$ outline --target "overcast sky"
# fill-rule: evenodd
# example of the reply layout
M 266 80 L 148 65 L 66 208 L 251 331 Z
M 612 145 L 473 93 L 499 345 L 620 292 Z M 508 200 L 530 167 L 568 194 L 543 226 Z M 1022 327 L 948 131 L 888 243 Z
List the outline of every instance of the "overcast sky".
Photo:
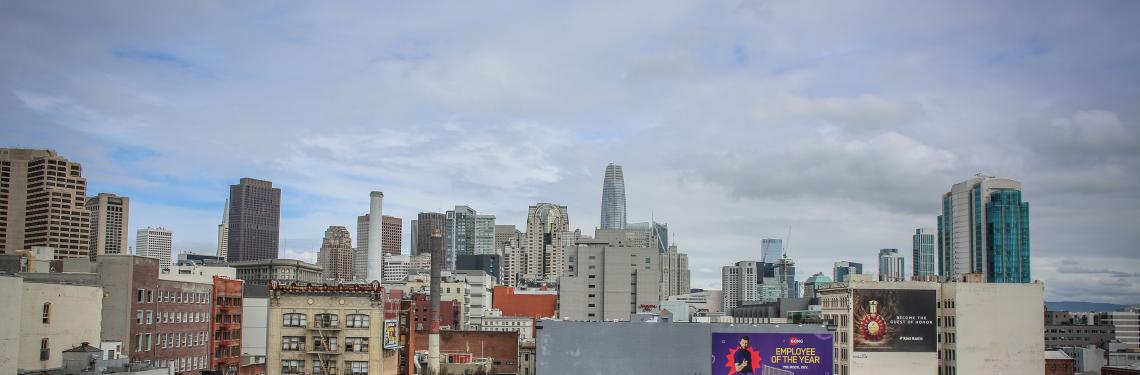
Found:
M 1046 282 L 1046 300 L 1140 303 L 1140 2 L 853 2 L 653 1 L 639 2 L 383 3 L 275 2 L 0 2 L 0 146 L 50 148 L 83 165 L 90 193 L 111 192 L 132 197 L 130 227 L 163 226 L 173 230 L 176 250 L 212 252 L 229 185 L 244 177 L 266 178 L 282 189 L 282 256 L 313 261 L 326 226 L 345 225 L 355 234 L 355 217 L 367 211 L 369 190 L 385 191 L 385 212 L 410 220 L 420 211 L 442 211 L 460 203 L 497 216 L 499 224 L 524 224 L 527 206 L 541 201 L 568 205 L 572 225 L 590 234 L 598 224 L 603 171 L 609 161 L 624 165 L 630 221 L 666 221 L 680 250 L 689 254 L 694 287 L 720 288 L 720 266 L 760 257 L 760 239 L 791 235 L 789 254 L 798 264 L 799 279 L 830 270 L 834 260 L 861 261 L 874 273 L 878 248 L 898 248 L 910 262 L 911 236 L 917 227 L 934 227 L 941 193 L 978 172 L 1020 180 L 1031 208 L 1033 277 Z

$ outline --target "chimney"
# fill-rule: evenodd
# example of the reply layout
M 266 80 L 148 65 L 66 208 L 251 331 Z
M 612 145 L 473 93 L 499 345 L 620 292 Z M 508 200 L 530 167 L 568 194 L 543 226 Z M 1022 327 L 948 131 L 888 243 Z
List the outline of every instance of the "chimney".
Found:
M 379 191 L 372 191 L 370 195 L 370 206 L 368 226 L 367 270 L 367 280 L 371 280 L 382 281 L 382 244 L 383 238 L 382 229 L 383 215 L 382 211 L 383 197 L 383 193 Z
M 428 370 L 428 374 L 435 375 L 440 374 L 440 326 L 441 322 L 440 313 L 440 284 L 442 264 L 443 260 L 442 247 L 436 245 L 442 245 L 442 234 L 440 228 L 433 228 L 431 232 L 430 245 L 431 252 L 430 306 L 429 304 L 430 326 L 428 341 L 428 356 L 427 360 Z

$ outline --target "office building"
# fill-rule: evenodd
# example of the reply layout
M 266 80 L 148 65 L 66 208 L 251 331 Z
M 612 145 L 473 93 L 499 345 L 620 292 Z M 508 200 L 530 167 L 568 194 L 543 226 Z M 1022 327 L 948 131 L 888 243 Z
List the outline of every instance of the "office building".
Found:
M 568 248 L 572 247 L 581 235 L 579 231 L 570 231 L 568 215 L 566 206 L 548 203 L 539 203 L 528 208 L 527 230 L 525 234 L 525 253 L 522 259 L 522 278 L 530 280 L 557 280 L 565 266 L 566 260 L 565 254 Z
M 467 329 L 475 329 L 470 327 L 470 323 L 473 318 L 488 316 L 493 308 L 493 289 L 496 284 L 496 279 L 491 275 L 481 270 L 457 270 L 452 273 L 455 278 L 463 281 L 466 285 L 464 291 L 465 295 L 463 300 L 465 305 L 464 308 L 466 315 L 465 319 Z
M 438 230 L 443 234 L 447 218 L 446 214 L 433 212 L 420 212 L 414 224 L 415 230 L 412 251 L 412 255 L 425 254 L 432 254 L 432 241 L 430 241 L 430 236 L 433 230 Z M 436 243 L 436 246 L 443 246 L 443 241 Z
M 690 273 L 687 254 L 679 252 L 677 246 L 673 245 L 668 247 L 665 253 L 660 254 L 660 259 L 662 279 L 661 282 L 662 288 L 661 297 L 665 298 L 676 295 L 686 294 L 690 292 Z
M 384 337 L 384 297 L 378 281 L 370 284 L 310 285 L 289 285 L 275 284 L 270 287 L 266 370 L 268 375 L 293 374 L 382 374 L 384 366 L 383 343 L 376 340 Z
M 566 257 L 567 267 L 564 275 L 559 278 L 559 316 L 565 319 L 599 321 L 628 320 L 630 315 L 646 309 L 656 311 L 661 300 L 661 274 L 659 253 L 655 247 L 632 247 L 616 246 L 605 241 L 581 240 L 578 245 L 567 248 Z
M 772 267 L 776 281 L 779 283 L 781 291 L 781 298 L 799 298 L 800 289 L 798 284 L 795 280 L 796 269 L 795 262 L 785 255 L 777 261 Z
M 766 238 L 761 240 L 761 247 L 762 261 L 766 263 L 773 264 L 778 263 L 784 256 L 783 240 L 779 239 L 770 239 Z
M 502 258 L 500 255 L 488 254 L 480 255 L 461 255 L 457 257 L 456 267 L 456 271 L 473 270 L 477 270 L 485 272 L 496 280 L 496 284 L 501 280 L 502 266 Z
M 135 255 L 157 259 L 159 260 L 161 269 L 166 269 L 170 267 L 172 258 L 172 232 L 162 227 L 154 228 L 148 227 L 143 229 L 139 229 L 136 234 Z
M 496 254 L 495 249 L 495 215 L 489 215 L 481 214 L 475 216 L 474 245 L 474 251 L 473 255 L 491 255 Z
M 244 281 L 246 285 L 268 285 L 271 280 L 286 284 L 295 282 L 306 283 L 322 283 L 323 269 L 319 266 L 298 260 L 284 259 L 264 259 L 259 260 L 236 262 L 228 262 L 219 266 L 231 267 L 236 270 L 236 277 Z
M 229 200 L 227 199 L 224 206 L 222 222 L 218 225 L 217 232 L 217 248 L 216 255 L 227 260 L 228 248 L 229 211 Z
M 17 275 L 0 275 L 0 296 L 5 302 L 0 310 L 3 320 L 0 324 L 0 369 L 16 375 L 17 369 L 36 370 L 61 367 L 64 351 L 79 343 L 88 342 L 100 342 L 101 309 L 103 304 L 103 290 L 94 274 L 25 273 Z
M 657 248 L 659 252 L 663 253 L 667 251 L 669 246 L 668 227 L 667 223 L 659 223 L 652 220 L 648 222 L 626 223 L 626 231 L 622 231 L 627 237 L 627 241 L 644 241 L 647 245 Z M 608 230 L 597 230 L 595 236 L 599 236 Z
M 878 281 L 902 281 L 906 280 L 904 272 L 905 268 L 905 259 L 899 254 L 897 249 L 881 249 L 878 256 L 879 264 L 879 268 Z
M 603 183 L 601 207 L 601 212 L 600 229 L 626 229 L 626 200 L 624 178 L 622 166 L 611 163 L 606 168 Z
M 383 233 L 382 240 L 382 251 L 385 261 L 392 256 L 399 256 L 402 251 L 403 227 L 401 218 L 387 215 L 383 215 L 382 228 Z M 355 274 L 358 280 L 364 280 L 367 274 L 367 265 L 368 231 L 370 220 L 370 214 L 365 214 L 357 217 L 357 234 L 355 255 L 354 260 Z M 391 279 L 385 275 L 384 280 Z M 413 227 L 415 222 L 413 219 Z
M 848 275 L 859 275 L 863 273 L 862 264 L 860 263 L 846 261 L 834 262 L 833 275 L 833 282 L 846 282 Z
M 322 278 L 326 281 L 341 282 L 351 281 L 355 279 L 355 266 L 354 251 L 350 234 L 346 227 L 340 226 L 330 226 L 325 232 L 318 255 L 318 264 L 323 270 Z
M 34 247 L 50 247 L 55 249 L 55 258 L 89 257 L 90 239 L 90 213 L 86 208 L 86 180 L 82 175 L 82 166 L 78 163 L 69 161 L 51 150 L 0 148 L 0 252 L 24 250 Z
M 819 298 L 819 292 L 825 285 L 833 282 L 832 279 L 822 273 L 817 273 L 805 279 L 804 286 L 804 293 L 803 297 L 808 298 Z
M 932 277 L 938 275 L 937 258 L 937 238 L 933 230 L 925 228 L 920 228 L 915 230 L 912 240 L 913 245 L 912 252 L 912 275 L 917 280 Z
M 470 329 L 478 331 L 503 332 L 514 332 L 518 333 L 518 338 L 520 342 L 533 342 L 534 338 L 534 318 L 514 316 L 503 316 L 500 310 L 492 310 L 492 312 L 486 316 L 472 318 Z
M 446 212 L 446 220 L 443 233 L 444 237 L 445 256 L 444 269 L 454 270 L 456 257 L 462 255 L 480 255 L 495 254 L 495 215 L 479 215 L 475 210 L 468 206 L 457 206 L 453 209 Z
M 386 285 L 390 283 L 403 281 L 408 276 L 410 272 L 411 257 L 407 255 L 386 255 L 383 264 L 383 278 L 382 282 Z
M 1089 312 L 1046 311 L 1044 319 L 1044 330 L 1045 348 L 1050 350 L 1068 347 L 1104 346 L 1115 339 L 1115 326 L 1101 321 L 1097 313 Z
M 198 254 L 190 252 L 182 252 L 177 255 L 176 265 L 181 266 L 208 265 L 213 265 L 225 263 L 225 258 L 220 256 L 203 254 Z
M 525 259 L 527 254 L 525 247 L 526 239 L 523 233 L 517 230 L 514 225 L 495 225 L 495 240 L 496 252 L 502 255 L 502 268 L 500 276 L 500 282 L 502 285 L 515 286 L 525 272 L 526 268 Z
M 942 213 L 938 218 L 938 249 L 941 274 L 944 280 L 958 280 L 968 273 L 982 274 L 987 282 L 1018 283 L 1031 283 L 1029 223 L 1029 204 L 1021 199 L 1021 184 L 1014 180 L 980 175 L 975 178 L 956 184 L 942 196 Z
M 278 244 L 279 238 L 281 190 L 273 187 L 272 182 L 248 178 L 241 178 L 239 184 L 230 186 L 229 209 L 229 219 L 227 260 L 233 262 L 278 258 L 279 250 Z
M 1104 312 L 1099 315 L 1100 322 L 1112 325 L 1115 330 L 1115 339 L 1121 343 L 1125 347 L 1136 350 L 1140 350 L 1140 305 L 1135 305 L 1121 311 Z
M 726 266 L 722 267 L 722 278 L 723 300 L 722 307 L 724 312 L 730 313 L 732 309 L 744 303 L 758 300 L 758 272 L 761 262 L 749 261 L 741 261 L 732 266 Z
M 89 255 L 92 260 L 97 256 L 103 254 L 122 254 L 129 251 L 128 241 L 129 203 L 129 198 L 107 193 L 100 193 L 96 196 L 87 197 L 85 206 L 90 213 L 90 236 Z

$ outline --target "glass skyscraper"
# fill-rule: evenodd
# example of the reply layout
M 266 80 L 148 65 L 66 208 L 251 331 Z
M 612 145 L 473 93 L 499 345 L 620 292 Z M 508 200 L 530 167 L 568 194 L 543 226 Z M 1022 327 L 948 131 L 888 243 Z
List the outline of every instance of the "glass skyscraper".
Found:
M 626 225 L 626 200 L 623 171 L 621 166 L 611 163 L 606 168 L 603 184 L 600 227 L 602 229 L 625 229 Z
M 761 239 L 761 253 L 763 262 L 773 264 L 777 263 L 783 256 L 783 243 L 781 239 Z
M 920 277 L 937 275 L 937 259 L 936 255 L 937 251 L 936 237 L 933 230 L 925 228 L 916 229 L 913 236 L 912 271 L 913 276 Z
M 945 281 L 956 279 L 967 273 L 981 274 L 989 282 L 1031 283 L 1028 203 L 1021 200 L 1021 184 L 1014 180 L 980 175 L 975 178 L 956 184 L 942 198 L 943 213 L 938 218 L 937 244 L 940 273 Z

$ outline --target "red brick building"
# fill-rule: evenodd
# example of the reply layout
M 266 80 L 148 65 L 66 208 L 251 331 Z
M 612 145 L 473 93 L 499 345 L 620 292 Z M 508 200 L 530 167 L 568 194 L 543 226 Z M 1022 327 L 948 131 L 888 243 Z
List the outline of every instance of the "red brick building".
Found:
M 210 369 L 219 370 L 224 374 L 233 374 L 239 370 L 241 357 L 242 313 L 244 284 L 243 280 L 217 276 L 213 276 L 213 287 L 212 312 L 213 318 L 211 332 L 212 337 L 209 363 Z
M 490 374 L 519 374 L 519 345 L 517 332 L 460 331 L 441 331 L 440 338 L 440 346 L 441 356 L 448 358 L 462 358 L 466 357 L 481 358 L 490 358 L 492 364 Z M 415 351 L 427 351 L 428 331 L 418 331 L 414 336 L 412 343 Z
M 557 304 L 557 294 L 543 294 L 517 293 L 513 287 L 507 286 L 495 286 L 492 291 L 493 307 L 502 311 L 502 316 L 525 317 L 530 317 L 536 319 L 540 319 L 546 317 L 554 318 L 556 316 Z
M 428 293 L 412 293 L 412 299 L 415 303 L 414 306 L 418 310 L 411 321 L 413 322 L 416 331 L 427 331 L 430 327 L 430 317 L 428 309 L 430 304 Z M 457 324 L 460 320 L 459 311 L 456 301 L 440 301 L 440 314 L 441 320 L 440 324 L 442 330 L 454 330 L 459 328 Z

